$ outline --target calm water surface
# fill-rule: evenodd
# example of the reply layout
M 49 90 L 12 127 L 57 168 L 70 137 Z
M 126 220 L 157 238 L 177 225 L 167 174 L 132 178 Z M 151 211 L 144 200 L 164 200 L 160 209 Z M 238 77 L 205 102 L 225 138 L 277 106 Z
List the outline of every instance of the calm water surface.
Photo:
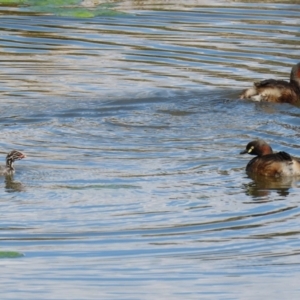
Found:
M 0 152 L 3 162 L 9 149 L 20 149 L 29 157 L 16 163 L 17 171 L 13 180 L 0 180 L 0 225 L 1 251 L 22 252 L 23 258 L 1 258 L 1 299 L 263 299 L 299 299 L 300 253 L 300 182 L 296 179 L 256 181 L 246 176 L 244 169 L 250 158 L 238 154 L 250 140 L 259 137 L 269 141 L 274 148 L 300 157 L 300 108 L 289 105 L 276 105 L 238 100 L 239 92 L 256 80 L 274 78 L 287 79 L 292 65 L 300 61 L 300 5 L 295 1 L 213 1 L 187 1 L 131 1 L 115 2 L 114 9 L 123 14 L 80 19 L 30 13 L 28 7 L 2 7 L 0 19 L 0 110 Z

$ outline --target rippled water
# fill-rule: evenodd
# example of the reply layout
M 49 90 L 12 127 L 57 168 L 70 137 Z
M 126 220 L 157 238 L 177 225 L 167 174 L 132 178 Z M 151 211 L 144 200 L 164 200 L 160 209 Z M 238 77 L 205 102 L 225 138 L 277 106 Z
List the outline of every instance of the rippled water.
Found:
M 272 78 L 288 79 L 291 66 L 300 61 L 300 5 L 295 1 L 269 1 L 263 4 L 251 1 L 198 1 L 130 1 L 116 2 L 114 9 L 122 13 L 110 16 L 81 19 L 30 13 L 30 7 L 1 7 L 0 29 L 0 90 L 1 94 L 0 143 L 3 160 L 10 149 L 21 149 L 29 157 L 16 163 L 16 174 L 13 180 L 2 180 L 0 192 L 1 219 L 0 224 L 1 251 L 22 252 L 23 258 L 1 258 L 1 299 L 262 299 L 297 299 L 300 294 L 298 282 L 300 245 L 299 238 L 299 179 L 256 181 L 246 176 L 244 168 L 251 157 L 238 155 L 249 141 L 258 137 L 265 139 L 277 150 L 283 150 L 299 157 L 300 111 L 298 107 L 238 100 L 240 91 L 256 80 Z

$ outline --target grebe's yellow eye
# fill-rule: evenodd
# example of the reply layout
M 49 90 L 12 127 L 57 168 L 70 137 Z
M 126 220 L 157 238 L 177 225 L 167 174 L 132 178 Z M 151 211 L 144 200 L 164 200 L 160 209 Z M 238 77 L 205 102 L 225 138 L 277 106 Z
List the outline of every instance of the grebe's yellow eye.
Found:
M 248 151 L 249 155 L 251 153 L 254 148 L 254 146 L 251 146 L 249 150 Z

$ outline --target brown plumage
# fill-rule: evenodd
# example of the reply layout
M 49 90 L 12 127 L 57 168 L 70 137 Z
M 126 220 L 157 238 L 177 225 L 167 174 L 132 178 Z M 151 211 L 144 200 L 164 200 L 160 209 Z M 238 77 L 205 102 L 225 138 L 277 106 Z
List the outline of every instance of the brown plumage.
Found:
M 14 165 L 14 161 L 24 159 L 22 158 L 26 158 L 26 156 L 25 154 L 21 152 L 16 150 L 13 150 L 7 154 L 6 159 L 6 164 L 5 168 L 4 166 L 0 168 L 0 175 L 7 176 L 11 176 L 14 174 L 15 170 Z
M 256 101 L 262 101 L 280 103 L 289 103 L 293 104 L 300 103 L 300 62 L 299 64 L 294 65 L 291 71 L 290 78 L 290 82 L 282 80 L 269 79 L 254 83 L 253 87 L 245 90 L 240 96 L 241 99 L 250 99 Z
M 256 140 L 251 142 L 247 145 L 245 150 L 240 153 L 241 154 L 247 153 L 251 155 L 257 155 L 246 165 L 246 172 L 257 175 L 273 177 L 290 176 L 300 176 L 300 161 L 289 154 L 285 152 L 280 152 L 274 153 L 271 147 L 265 141 L 261 140 Z

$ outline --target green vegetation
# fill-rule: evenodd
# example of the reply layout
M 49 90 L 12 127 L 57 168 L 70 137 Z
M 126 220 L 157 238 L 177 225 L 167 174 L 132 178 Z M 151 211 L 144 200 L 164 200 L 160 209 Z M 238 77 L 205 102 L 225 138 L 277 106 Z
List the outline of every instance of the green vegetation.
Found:
M 0 259 L 3 258 L 16 258 L 24 256 L 22 253 L 10 251 L 0 251 Z
M 58 16 L 66 17 L 85 18 L 90 18 L 98 16 L 112 16 L 124 14 L 113 9 L 114 5 L 106 3 L 91 7 L 84 7 L 81 0 L 0 0 L 0 6 L 18 6 L 24 10 L 36 13 L 46 14 L 50 14 Z
M 11 5 L 16 6 L 14 5 L 23 4 L 24 2 L 24 0 L 0 0 L 0 6 Z
M 29 5 L 34 6 L 44 7 L 48 6 L 53 7 L 60 7 L 74 5 L 79 5 L 81 1 L 79 0 L 25 0 L 24 2 Z

